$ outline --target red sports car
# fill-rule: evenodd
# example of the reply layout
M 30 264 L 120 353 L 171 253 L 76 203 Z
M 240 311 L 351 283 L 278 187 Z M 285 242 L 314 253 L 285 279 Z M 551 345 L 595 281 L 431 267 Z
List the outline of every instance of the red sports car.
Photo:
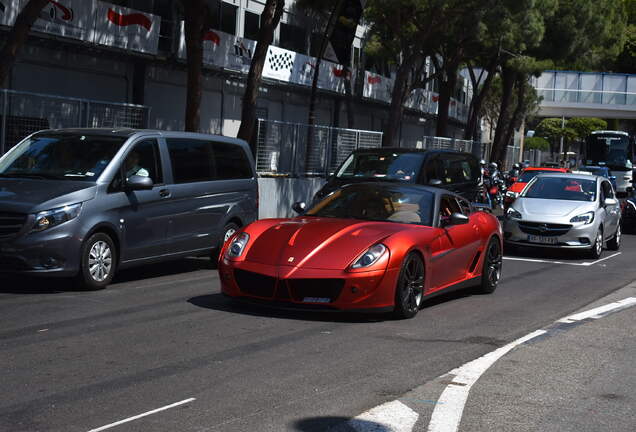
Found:
M 423 298 L 458 288 L 474 286 L 482 293 L 494 292 L 501 274 L 502 258 L 502 232 L 498 220 L 489 213 L 475 209 L 462 197 L 434 187 L 373 182 L 348 185 L 335 191 L 300 216 L 289 219 L 267 219 L 254 222 L 238 232 L 225 243 L 219 258 L 219 272 L 223 293 L 231 297 L 263 301 L 275 305 L 358 311 L 393 311 L 398 318 L 411 318 L 418 312 Z

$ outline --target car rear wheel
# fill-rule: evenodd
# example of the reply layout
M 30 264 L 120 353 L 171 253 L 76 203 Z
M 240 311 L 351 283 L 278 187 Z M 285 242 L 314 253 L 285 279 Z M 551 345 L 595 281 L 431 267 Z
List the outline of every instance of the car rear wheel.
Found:
M 477 292 L 484 294 L 489 294 L 495 291 L 501 277 L 502 263 L 502 252 L 500 243 L 497 238 L 492 238 L 487 246 L 482 272 L 481 283 L 478 287 Z
M 111 282 L 114 276 L 117 262 L 116 249 L 112 240 L 106 233 L 95 233 L 88 238 L 84 243 L 82 247 L 81 256 L 80 271 L 77 277 L 77 281 L 80 288 L 92 290 L 103 289 Z
M 616 232 L 613 238 L 608 241 L 607 246 L 609 250 L 616 251 L 620 249 L 621 242 L 622 238 L 622 233 L 621 224 L 618 224 Z
M 597 232 L 595 240 L 589 252 L 590 257 L 594 259 L 598 259 L 601 257 L 603 250 L 603 231 L 601 227 L 600 226 Z
M 416 253 L 410 253 L 404 260 L 398 279 L 398 282 L 396 287 L 394 315 L 399 319 L 405 319 L 414 317 L 418 312 L 422 302 L 424 287 L 424 264 L 420 256 Z
M 220 251 L 227 240 L 233 236 L 240 227 L 235 223 L 231 222 L 223 227 L 222 235 L 216 248 L 212 251 L 211 256 L 212 261 L 215 263 L 218 261 Z

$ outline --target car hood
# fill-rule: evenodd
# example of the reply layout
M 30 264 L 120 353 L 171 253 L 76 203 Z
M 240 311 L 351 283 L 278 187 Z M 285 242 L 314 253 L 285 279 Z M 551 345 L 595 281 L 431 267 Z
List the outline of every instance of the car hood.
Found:
M 514 182 L 508 189 L 508 191 L 519 193 L 522 191 L 527 184 L 528 183 L 522 182 Z
M 23 213 L 33 213 L 83 201 L 94 198 L 96 191 L 96 184 L 88 182 L 61 180 L 17 179 L 0 179 L 0 211 Z
M 515 201 L 513 207 L 523 215 L 524 219 L 535 220 L 543 220 L 547 217 L 560 218 L 575 216 L 587 212 L 595 210 L 595 203 L 578 201 L 526 198 L 522 198 Z
M 301 217 L 292 219 L 256 221 L 247 231 L 250 236 L 255 235 L 250 240 L 246 254 L 247 261 L 270 265 L 323 269 L 346 269 L 361 254 L 371 246 L 398 232 L 408 229 L 406 225 L 388 222 L 368 222 L 350 219 Z

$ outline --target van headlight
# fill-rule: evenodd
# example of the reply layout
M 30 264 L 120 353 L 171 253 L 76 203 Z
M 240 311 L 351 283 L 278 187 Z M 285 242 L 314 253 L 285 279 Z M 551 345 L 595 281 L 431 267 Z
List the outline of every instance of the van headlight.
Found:
M 594 219 L 594 213 L 595 212 L 591 211 L 574 217 L 570 219 L 571 224 L 572 223 L 579 223 L 584 222 L 582 223 L 588 224 L 592 223 Z
M 34 226 L 32 230 L 34 232 L 40 232 L 55 226 L 62 224 L 75 218 L 78 216 L 82 207 L 82 203 L 75 204 L 36 213 Z
M 237 236 L 233 239 L 226 252 L 226 256 L 232 258 L 237 258 L 241 256 L 249 240 L 249 236 L 246 232 L 242 232 Z

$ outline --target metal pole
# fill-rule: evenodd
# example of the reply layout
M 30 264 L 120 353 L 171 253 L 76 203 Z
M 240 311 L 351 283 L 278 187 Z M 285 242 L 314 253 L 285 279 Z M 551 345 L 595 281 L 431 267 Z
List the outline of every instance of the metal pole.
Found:
M 561 157 L 563 156 L 564 148 L 564 137 L 562 132 L 560 139 L 559 157 Z M 565 127 L 565 118 L 563 114 L 562 116 L 562 129 L 566 128 Z M 565 162 L 565 157 L 563 157 L 563 161 Z

